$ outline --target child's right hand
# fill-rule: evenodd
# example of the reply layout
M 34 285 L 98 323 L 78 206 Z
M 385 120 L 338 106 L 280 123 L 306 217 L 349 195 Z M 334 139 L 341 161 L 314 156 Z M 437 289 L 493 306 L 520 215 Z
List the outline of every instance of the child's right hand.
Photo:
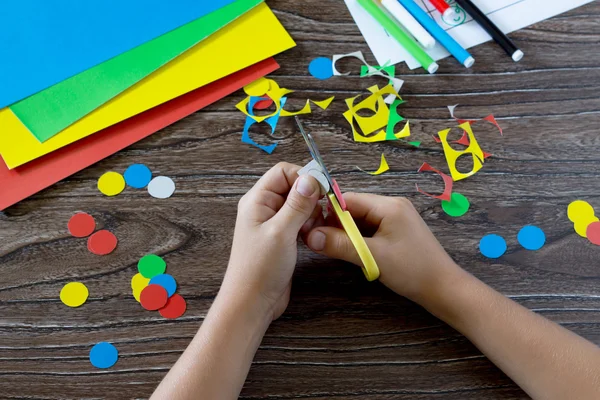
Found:
M 380 269 L 380 281 L 397 293 L 421 304 L 427 301 L 428 295 L 433 295 L 434 287 L 446 273 L 459 268 L 452 260 L 439 243 L 410 201 L 405 198 L 386 197 L 370 194 L 346 193 L 344 197 L 348 209 L 360 228 L 374 232 L 373 236 L 364 238 Z M 360 259 L 345 231 L 337 227 L 334 219 L 328 218 L 327 226 L 315 226 L 304 239 L 307 244 L 314 252 L 330 257 L 344 260 L 361 266 Z

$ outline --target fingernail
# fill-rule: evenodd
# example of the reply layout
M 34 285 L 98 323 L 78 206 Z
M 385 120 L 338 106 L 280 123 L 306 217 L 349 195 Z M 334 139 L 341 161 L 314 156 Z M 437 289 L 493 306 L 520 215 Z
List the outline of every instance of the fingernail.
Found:
M 314 179 L 306 175 L 302 175 L 304 176 L 299 177 L 296 187 L 296 189 L 302 196 L 306 197 L 310 197 L 318 190 L 320 190 L 318 186 L 314 184 Z
M 325 246 L 326 236 L 323 232 L 319 231 L 315 231 L 311 236 L 310 234 L 309 243 L 310 248 L 316 251 L 320 251 L 324 250 Z

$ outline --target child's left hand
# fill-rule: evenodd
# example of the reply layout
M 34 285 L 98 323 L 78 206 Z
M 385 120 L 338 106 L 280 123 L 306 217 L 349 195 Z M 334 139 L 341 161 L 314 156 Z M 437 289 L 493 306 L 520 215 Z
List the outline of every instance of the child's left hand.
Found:
M 222 291 L 236 298 L 243 304 L 250 306 L 258 305 L 273 320 L 278 318 L 285 310 L 288 304 L 291 287 L 291 280 L 297 257 L 297 238 L 300 232 L 307 233 L 315 226 L 323 223 L 322 209 L 318 202 L 320 195 L 319 183 L 311 176 L 298 177 L 297 173 L 301 167 L 286 163 L 279 163 L 267 172 L 241 200 L 238 205 L 238 214 L 229 264 L 223 284 Z

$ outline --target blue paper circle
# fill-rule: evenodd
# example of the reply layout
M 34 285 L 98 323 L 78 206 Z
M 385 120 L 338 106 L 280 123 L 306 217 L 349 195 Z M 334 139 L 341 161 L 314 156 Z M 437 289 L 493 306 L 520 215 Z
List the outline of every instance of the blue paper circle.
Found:
M 124 177 L 127 184 L 128 185 L 134 188 L 141 189 L 147 186 L 152 178 L 152 172 L 146 165 L 142 164 L 133 164 L 127 168 L 124 174 Z
M 506 242 L 504 238 L 498 235 L 490 234 L 483 237 L 479 243 L 479 247 L 481 252 L 485 257 L 492 258 L 498 258 L 506 252 L 507 248 Z
M 525 249 L 530 250 L 539 250 L 545 243 L 546 238 L 544 232 L 539 227 L 531 225 L 527 225 L 520 230 L 517 236 L 518 241 Z
M 150 281 L 149 284 L 156 284 L 162 286 L 167 292 L 170 298 L 175 292 L 177 288 L 177 284 L 175 280 L 171 275 L 167 274 L 162 274 L 154 276 Z
M 320 57 L 313 60 L 309 65 L 309 71 L 312 76 L 318 79 L 323 80 L 330 79 L 333 75 L 333 64 L 331 59 L 324 57 Z
M 90 351 L 89 358 L 92 365 L 97 368 L 110 368 L 117 362 L 118 358 L 118 351 L 115 346 L 109 343 L 105 342 L 100 342 L 93 346 Z

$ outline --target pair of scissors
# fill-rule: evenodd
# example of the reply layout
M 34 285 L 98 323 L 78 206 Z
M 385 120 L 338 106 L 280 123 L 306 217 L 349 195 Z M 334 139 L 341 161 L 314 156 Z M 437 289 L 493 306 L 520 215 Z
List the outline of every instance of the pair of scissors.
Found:
M 375 260 L 356 224 L 349 211 L 347 211 L 345 202 L 337 183 L 331 176 L 323 161 L 316 144 L 311 134 L 306 132 L 299 118 L 296 115 L 295 119 L 301 133 L 305 140 L 311 155 L 321 169 L 330 187 L 327 196 L 330 203 L 337 217 L 356 250 L 363 264 L 362 269 L 368 281 L 373 281 L 379 278 L 380 272 Z

